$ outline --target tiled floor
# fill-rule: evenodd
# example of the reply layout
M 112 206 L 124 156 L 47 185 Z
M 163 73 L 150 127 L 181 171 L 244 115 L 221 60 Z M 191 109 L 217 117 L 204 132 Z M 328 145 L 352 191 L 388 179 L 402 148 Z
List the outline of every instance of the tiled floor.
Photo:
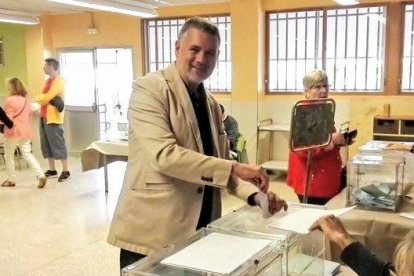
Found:
M 37 189 L 33 174 L 28 168 L 18 173 L 17 186 L 13 188 L 0 188 L 0 276 L 6 276 L 31 275 L 35 276 L 64 275 L 119 275 L 118 267 L 119 249 L 106 243 L 107 232 L 120 190 L 126 163 L 118 162 L 111 164 L 109 170 L 110 188 L 108 196 L 105 195 L 102 170 L 81 173 L 79 159 L 70 159 L 72 178 L 65 183 L 58 183 L 56 179 L 50 180 L 46 187 L 42 190 Z M 271 189 L 283 195 L 289 200 L 295 200 L 294 194 L 286 187 L 282 178 L 278 181 L 272 182 Z M 245 204 L 234 197 L 224 196 L 223 214 L 241 206 Z M 0 172 L 1 181 L 5 175 L 4 168 Z

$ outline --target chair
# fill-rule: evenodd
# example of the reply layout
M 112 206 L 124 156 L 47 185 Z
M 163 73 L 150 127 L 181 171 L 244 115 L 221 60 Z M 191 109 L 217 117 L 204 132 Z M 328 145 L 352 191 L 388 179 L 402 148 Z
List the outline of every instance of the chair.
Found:
M 240 163 L 248 163 L 247 150 L 247 142 L 244 136 L 240 136 L 237 142 L 236 148 L 237 152 L 237 161 Z
M 0 152 L 1 160 L 2 158 L 4 165 L 5 163 L 5 156 L 4 143 L 0 143 Z

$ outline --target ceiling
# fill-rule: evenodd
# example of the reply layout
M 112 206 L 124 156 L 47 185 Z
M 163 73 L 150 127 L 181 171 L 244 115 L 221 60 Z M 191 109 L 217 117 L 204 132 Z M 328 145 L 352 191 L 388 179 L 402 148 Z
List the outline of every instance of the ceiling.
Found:
M 0 0 L 0 9 L 4 9 L 16 11 L 25 12 L 31 13 L 35 15 L 52 14 L 72 13 L 74 12 L 93 11 L 91 9 L 50 2 L 47 0 Z M 173 5 L 192 4 L 208 3 L 221 2 L 226 2 L 226 0 L 163 0 L 163 2 L 167 2 Z M 132 1 L 144 3 L 151 4 L 155 6 L 161 6 L 166 5 L 154 0 L 132 0 Z M 121 3 L 123 1 L 117 0 Z

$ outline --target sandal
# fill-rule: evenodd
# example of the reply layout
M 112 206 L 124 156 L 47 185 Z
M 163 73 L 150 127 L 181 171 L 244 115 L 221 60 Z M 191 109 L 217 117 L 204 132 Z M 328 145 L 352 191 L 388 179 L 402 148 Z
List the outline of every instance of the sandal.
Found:
M 1 185 L 1 187 L 15 187 L 16 185 L 16 183 L 8 181 L 7 179 L 6 181 L 4 181 Z

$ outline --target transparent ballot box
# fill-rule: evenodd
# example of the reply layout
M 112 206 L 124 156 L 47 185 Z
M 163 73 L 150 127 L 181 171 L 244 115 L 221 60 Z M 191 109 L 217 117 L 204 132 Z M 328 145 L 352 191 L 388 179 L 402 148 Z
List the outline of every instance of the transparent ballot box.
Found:
M 262 212 L 260 208 L 247 205 L 211 223 L 208 227 L 214 229 L 218 229 L 234 231 L 242 233 L 253 234 L 282 241 L 283 262 L 282 275 L 305 275 L 309 276 L 314 275 L 324 275 L 324 267 L 325 241 L 324 236 L 320 231 L 316 231 L 306 234 L 300 234 L 289 231 L 272 228 L 268 225 L 275 222 L 285 215 L 287 212 L 281 211 L 269 218 L 263 218 Z M 289 203 L 289 213 L 297 211 L 303 208 L 311 208 L 324 209 L 324 207 L 312 205 L 295 203 Z
M 403 194 L 404 179 L 405 159 L 401 155 L 382 153 L 360 153 L 348 162 L 348 175 L 347 184 L 348 188 L 347 195 L 347 206 L 355 205 L 360 208 L 366 209 L 391 211 L 396 212 Z
M 122 276 L 145 275 L 162 275 L 171 276 L 184 275 L 188 276 L 207 275 L 215 276 L 222 275 L 270 275 L 274 276 L 282 274 L 282 263 L 281 242 L 270 238 L 249 234 L 237 232 L 202 228 L 194 234 L 178 242 L 174 245 L 166 248 L 127 267 L 122 270 Z

